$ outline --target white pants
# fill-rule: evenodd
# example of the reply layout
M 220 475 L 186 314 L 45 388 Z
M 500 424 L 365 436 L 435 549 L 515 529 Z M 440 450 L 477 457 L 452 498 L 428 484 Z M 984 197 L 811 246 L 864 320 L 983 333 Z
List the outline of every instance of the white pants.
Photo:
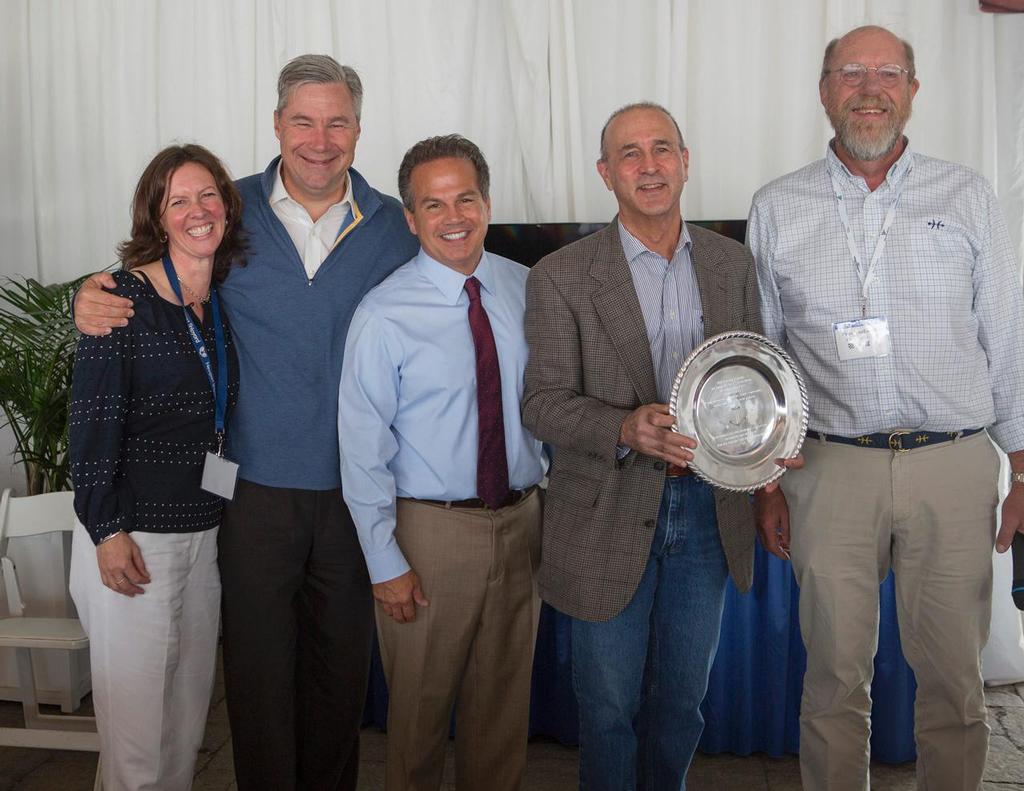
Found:
M 193 533 L 166 534 L 135 532 L 130 535 L 140 549 L 152 582 L 144 586 L 146 592 L 130 599 L 105 587 L 100 580 L 96 551 L 85 529 L 80 525 L 74 531 L 70 589 L 90 642 L 93 698 L 98 724 L 105 791 L 177 791 L 190 789 L 198 749 L 202 742 L 215 673 L 215 657 L 219 618 L 220 583 L 217 565 L 217 529 Z

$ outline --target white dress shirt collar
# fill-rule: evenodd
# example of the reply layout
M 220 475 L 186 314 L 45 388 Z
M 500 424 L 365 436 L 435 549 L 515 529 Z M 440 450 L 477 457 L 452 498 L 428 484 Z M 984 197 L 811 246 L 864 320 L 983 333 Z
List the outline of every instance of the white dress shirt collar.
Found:
M 354 206 L 351 177 L 347 176 L 346 190 L 341 201 L 330 206 L 315 223 L 307 210 L 288 193 L 283 181 L 281 164 L 279 162 L 270 201 L 270 205 L 275 215 L 282 223 L 302 260 L 307 277 L 312 280 L 320 266 L 334 247 L 342 231 L 342 226 Z

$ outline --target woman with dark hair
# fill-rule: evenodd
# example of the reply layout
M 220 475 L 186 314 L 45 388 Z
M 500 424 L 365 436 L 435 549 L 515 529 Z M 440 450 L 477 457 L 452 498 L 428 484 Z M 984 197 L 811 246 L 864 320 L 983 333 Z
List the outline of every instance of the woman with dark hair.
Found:
M 107 791 L 190 788 L 196 756 L 202 740 L 213 683 L 220 594 L 216 542 L 224 495 L 230 497 L 235 467 L 221 456 L 225 418 L 238 396 L 238 366 L 233 342 L 215 290 L 232 265 L 242 264 L 241 200 L 227 172 L 215 155 L 198 145 L 171 146 L 158 153 L 142 174 L 133 199 L 131 237 L 118 247 L 123 269 L 114 274 L 116 294 L 133 299 L 134 315 L 127 326 L 100 337 L 80 338 L 73 377 L 70 422 L 70 458 L 79 526 L 73 540 L 71 591 L 90 641 L 94 701 L 100 737 L 103 781 Z

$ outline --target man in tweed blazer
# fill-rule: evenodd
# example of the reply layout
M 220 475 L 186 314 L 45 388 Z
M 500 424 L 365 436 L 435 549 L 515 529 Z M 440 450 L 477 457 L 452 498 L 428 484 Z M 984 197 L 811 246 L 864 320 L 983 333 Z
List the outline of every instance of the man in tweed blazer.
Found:
M 600 231 L 546 257 L 533 268 L 527 282 L 526 332 L 529 350 L 522 421 L 535 436 L 555 447 L 546 504 L 539 585 L 542 598 L 573 618 L 574 685 L 580 705 L 580 783 L 588 789 L 680 789 L 704 724 L 699 711 L 717 642 L 727 571 L 742 591 L 751 583 L 754 527 L 749 495 L 714 490 L 686 469 L 695 442 L 672 431 L 667 402 L 672 380 L 686 354 L 706 337 L 730 330 L 760 330 L 758 294 L 752 258 L 741 244 L 682 221 L 679 202 L 690 158 L 677 124 L 664 108 L 643 102 L 615 112 L 603 129 L 598 171 L 619 202 L 619 217 Z

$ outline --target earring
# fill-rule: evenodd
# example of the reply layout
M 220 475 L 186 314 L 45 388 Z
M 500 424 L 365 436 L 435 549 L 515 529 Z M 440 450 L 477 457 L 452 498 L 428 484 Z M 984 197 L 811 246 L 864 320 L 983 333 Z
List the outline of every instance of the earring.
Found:
M 162 243 L 167 243 L 168 239 L 166 233 L 161 233 L 159 240 Z

